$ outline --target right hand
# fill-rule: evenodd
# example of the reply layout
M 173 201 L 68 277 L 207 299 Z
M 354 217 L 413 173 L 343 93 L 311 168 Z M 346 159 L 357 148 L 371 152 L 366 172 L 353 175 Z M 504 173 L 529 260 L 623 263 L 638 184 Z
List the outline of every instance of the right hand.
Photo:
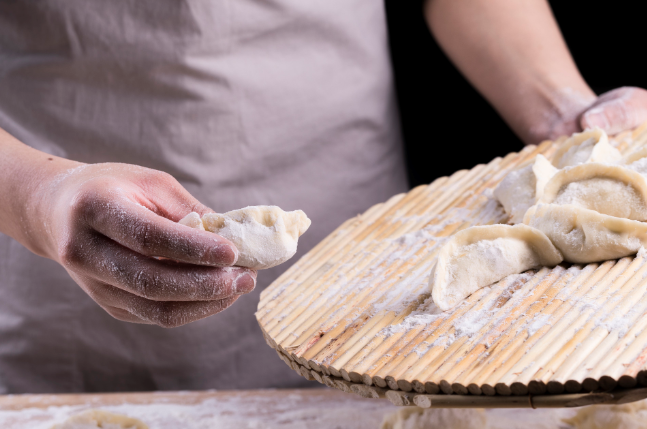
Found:
M 85 165 L 73 163 L 46 182 L 42 182 L 32 199 L 30 219 L 26 225 L 33 250 L 60 263 L 83 290 L 113 317 L 128 322 L 154 324 L 164 327 L 176 327 L 218 313 L 233 304 L 239 296 L 253 290 L 256 282 L 256 271 L 232 266 L 237 260 L 238 252 L 231 242 L 215 234 L 190 228 L 176 222 L 193 210 L 201 215 L 212 211 L 197 201 L 169 174 L 128 164 L 97 164 Z

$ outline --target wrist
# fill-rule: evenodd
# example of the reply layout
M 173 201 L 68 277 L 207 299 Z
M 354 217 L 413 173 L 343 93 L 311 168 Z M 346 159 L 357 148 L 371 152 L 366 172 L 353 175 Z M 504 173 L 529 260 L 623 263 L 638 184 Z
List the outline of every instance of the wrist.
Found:
M 568 87 L 546 91 L 543 97 L 544 101 L 538 110 L 532 113 L 525 128 L 527 132 L 522 138 L 526 144 L 536 144 L 545 140 L 553 140 L 564 135 L 570 135 L 575 132 L 583 131 L 580 124 L 580 115 L 596 102 L 597 97 L 593 91 L 587 86 L 578 90 Z
M 41 256 L 52 257 L 49 228 L 52 211 L 52 203 L 55 199 L 54 190 L 61 174 L 82 164 L 44 153 L 25 145 L 4 131 L 0 130 L 0 147 L 2 154 L 0 161 L 0 197 L 4 202 L 0 210 L 0 231 L 10 236 L 33 252 Z

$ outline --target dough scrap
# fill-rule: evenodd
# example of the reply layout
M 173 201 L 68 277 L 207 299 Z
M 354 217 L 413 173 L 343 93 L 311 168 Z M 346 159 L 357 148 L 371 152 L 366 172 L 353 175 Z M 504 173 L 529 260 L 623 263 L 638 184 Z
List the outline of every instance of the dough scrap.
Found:
M 440 428 L 455 429 L 482 429 L 486 427 L 487 421 L 486 413 L 480 409 L 454 409 L 450 408 L 426 409 L 415 407 L 404 407 L 392 413 L 385 416 L 380 429 L 436 429 Z
M 575 427 L 573 429 L 647 429 L 647 401 L 644 400 L 628 404 L 618 405 L 601 405 L 589 406 L 579 409 L 576 415 L 571 418 L 562 420 L 566 423 Z
M 245 208 L 228 212 L 223 214 L 213 213 L 205 214 L 202 218 L 199 226 L 195 221 L 196 213 L 192 213 L 183 218 L 180 223 L 197 228 L 201 225 L 206 230 L 217 234 L 231 241 L 237 247 L 239 254 L 236 265 L 256 269 L 267 269 L 278 265 L 290 259 L 297 251 L 298 238 L 309 228 L 311 221 L 302 210 L 286 212 L 276 206 L 251 206 Z
M 553 165 L 560 169 L 566 167 L 590 162 L 607 163 L 616 163 L 622 160 L 622 154 L 614 147 L 609 142 L 607 135 L 602 129 L 597 127 L 586 131 L 574 134 L 561 145 L 556 151 L 553 157 Z
M 647 247 L 647 223 L 605 215 L 597 212 L 572 205 L 560 205 L 550 204 L 534 206 L 529 209 L 524 219 L 524 223 L 543 232 L 561 253 L 566 261 L 574 263 L 589 263 L 620 258 L 636 254 L 641 247 Z
M 440 250 L 438 257 L 430 278 L 430 284 L 434 303 L 444 311 L 451 309 L 477 290 L 494 283 L 509 275 L 523 272 L 529 269 L 542 266 L 554 266 L 562 262 L 563 257 L 543 232 L 522 223 L 514 226 L 502 225 L 474 226 L 454 234 Z
M 555 174 L 545 186 L 543 197 L 537 202 L 543 204 L 571 204 L 612 216 L 629 219 L 643 221 L 647 220 L 647 181 L 644 176 L 624 166 L 593 163 L 588 163 L 561 170 Z
M 90 429 L 94 428 L 111 429 L 148 429 L 148 426 L 140 420 L 123 415 L 117 414 L 102 410 L 89 410 L 82 413 L 74 415 L 69 418 L 64 422 L 60 424 L 55 425 L 50 429 Z

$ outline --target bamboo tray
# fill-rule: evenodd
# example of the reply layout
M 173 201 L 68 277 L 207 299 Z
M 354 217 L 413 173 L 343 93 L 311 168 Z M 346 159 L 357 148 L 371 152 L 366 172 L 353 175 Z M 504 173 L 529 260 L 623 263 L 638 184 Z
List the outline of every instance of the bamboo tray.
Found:
M 302 375 L 333 387 L 371 397 L 386 397 L 398 405 L 441 406 L 553 406 L 634 400 L 647 397 L 647 373 L 647 256 L 642 255 L 587 265 L 565 265 L 542 269 L 508 278 L 475 293 L 456 309 L 437 315 L 426 314 L 429 275 L 439 249 L 448 236 L 469 226 L 507 222 L 507 217 L 490 193 L 509 171 L 528 165 L 539 152 L 550 158 L 564 138 L 540 144 L 455 174 L 395 196 L 343 224 L 295 264 L 262 293 L 256 316 L 266 340 L 286 363 Z M 617 136 L 612 140 L 624 154 L 647 143 L 647 123 L 635 130 Z M 528 395 L 547 395 L 542 399 L 529 400 Z

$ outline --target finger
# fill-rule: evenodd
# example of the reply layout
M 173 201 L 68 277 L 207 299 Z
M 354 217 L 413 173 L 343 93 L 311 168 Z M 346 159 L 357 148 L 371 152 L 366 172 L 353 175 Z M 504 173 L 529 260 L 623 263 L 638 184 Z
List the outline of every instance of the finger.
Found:
M 191 212 L 196 212 L 202 216 L 207 213 L 213 213 L 214 211 L 203 204 L 194 197 L 174 178 L 170 175 L 159 171 L 151 170 L 152 174 L 146 175 L 142 182 L 141 186 L 145 191 L 143 197 L 139 192 L 134 192 L 129 195 L 132 199 L 149 208 L 157 214 L 173 221 L 177 222 Z
M 583 114 L 581 120 L 581 124 L 583 128 L 592 128 L 597 126 L 603 129 L 610 134 L 617 134 L 623 131 L 635 128 L 647 120 L 647 91 L 639 88 L 620 88 L 602 95 L 597 103 Z
M 132 315 L 142 322 L 169 328 L 181 326 L 221 312 L 230 306 L 237 300 L 238 295 L 220 300 L 193 302 L 158 302 L 145 299 L 109 285 L 101 285 L 95 284 L 89 292 L 90 296 L 104 308 L 119 308 Z
M 186 227 L 156 214 L 142 206 L 120 195 L 115 198 L 114 194 L 110 199 L 92 197 L 89 203 L 84 204 L 85 211 L 84 216 L 90 227 L 132 250 L 143 255 L 169 258 L 178 261 L 194 264 L 216 266 L 230 266 L 236 262 L 238 253 L 236 247 L 228 240 L 216 234 Z
M 85 236 L 77 236 L 77 240 L 70 245 L 71 249 L 66 252 L 64 266 L 78 275 L 81 274 L 88 278 L 98 280 L 143 298 L 158 301 L 209 301 L 247 293 L 254 289 L 256 282 L 256 271 L 247 268 L 235 267 L 218 268 L 180 263 L 170 260 L 160 260 L 143 256 L 95 232 L 88 231 Z
M 154 323 L 150 321 L 146 321 L 132 314 L 127 311 L 120 308 L 109 306 L 101 306 L 106 312 L 116 319 L 122 321 L 131 323 L 142 324 L 146 324 L 153 325 Z

